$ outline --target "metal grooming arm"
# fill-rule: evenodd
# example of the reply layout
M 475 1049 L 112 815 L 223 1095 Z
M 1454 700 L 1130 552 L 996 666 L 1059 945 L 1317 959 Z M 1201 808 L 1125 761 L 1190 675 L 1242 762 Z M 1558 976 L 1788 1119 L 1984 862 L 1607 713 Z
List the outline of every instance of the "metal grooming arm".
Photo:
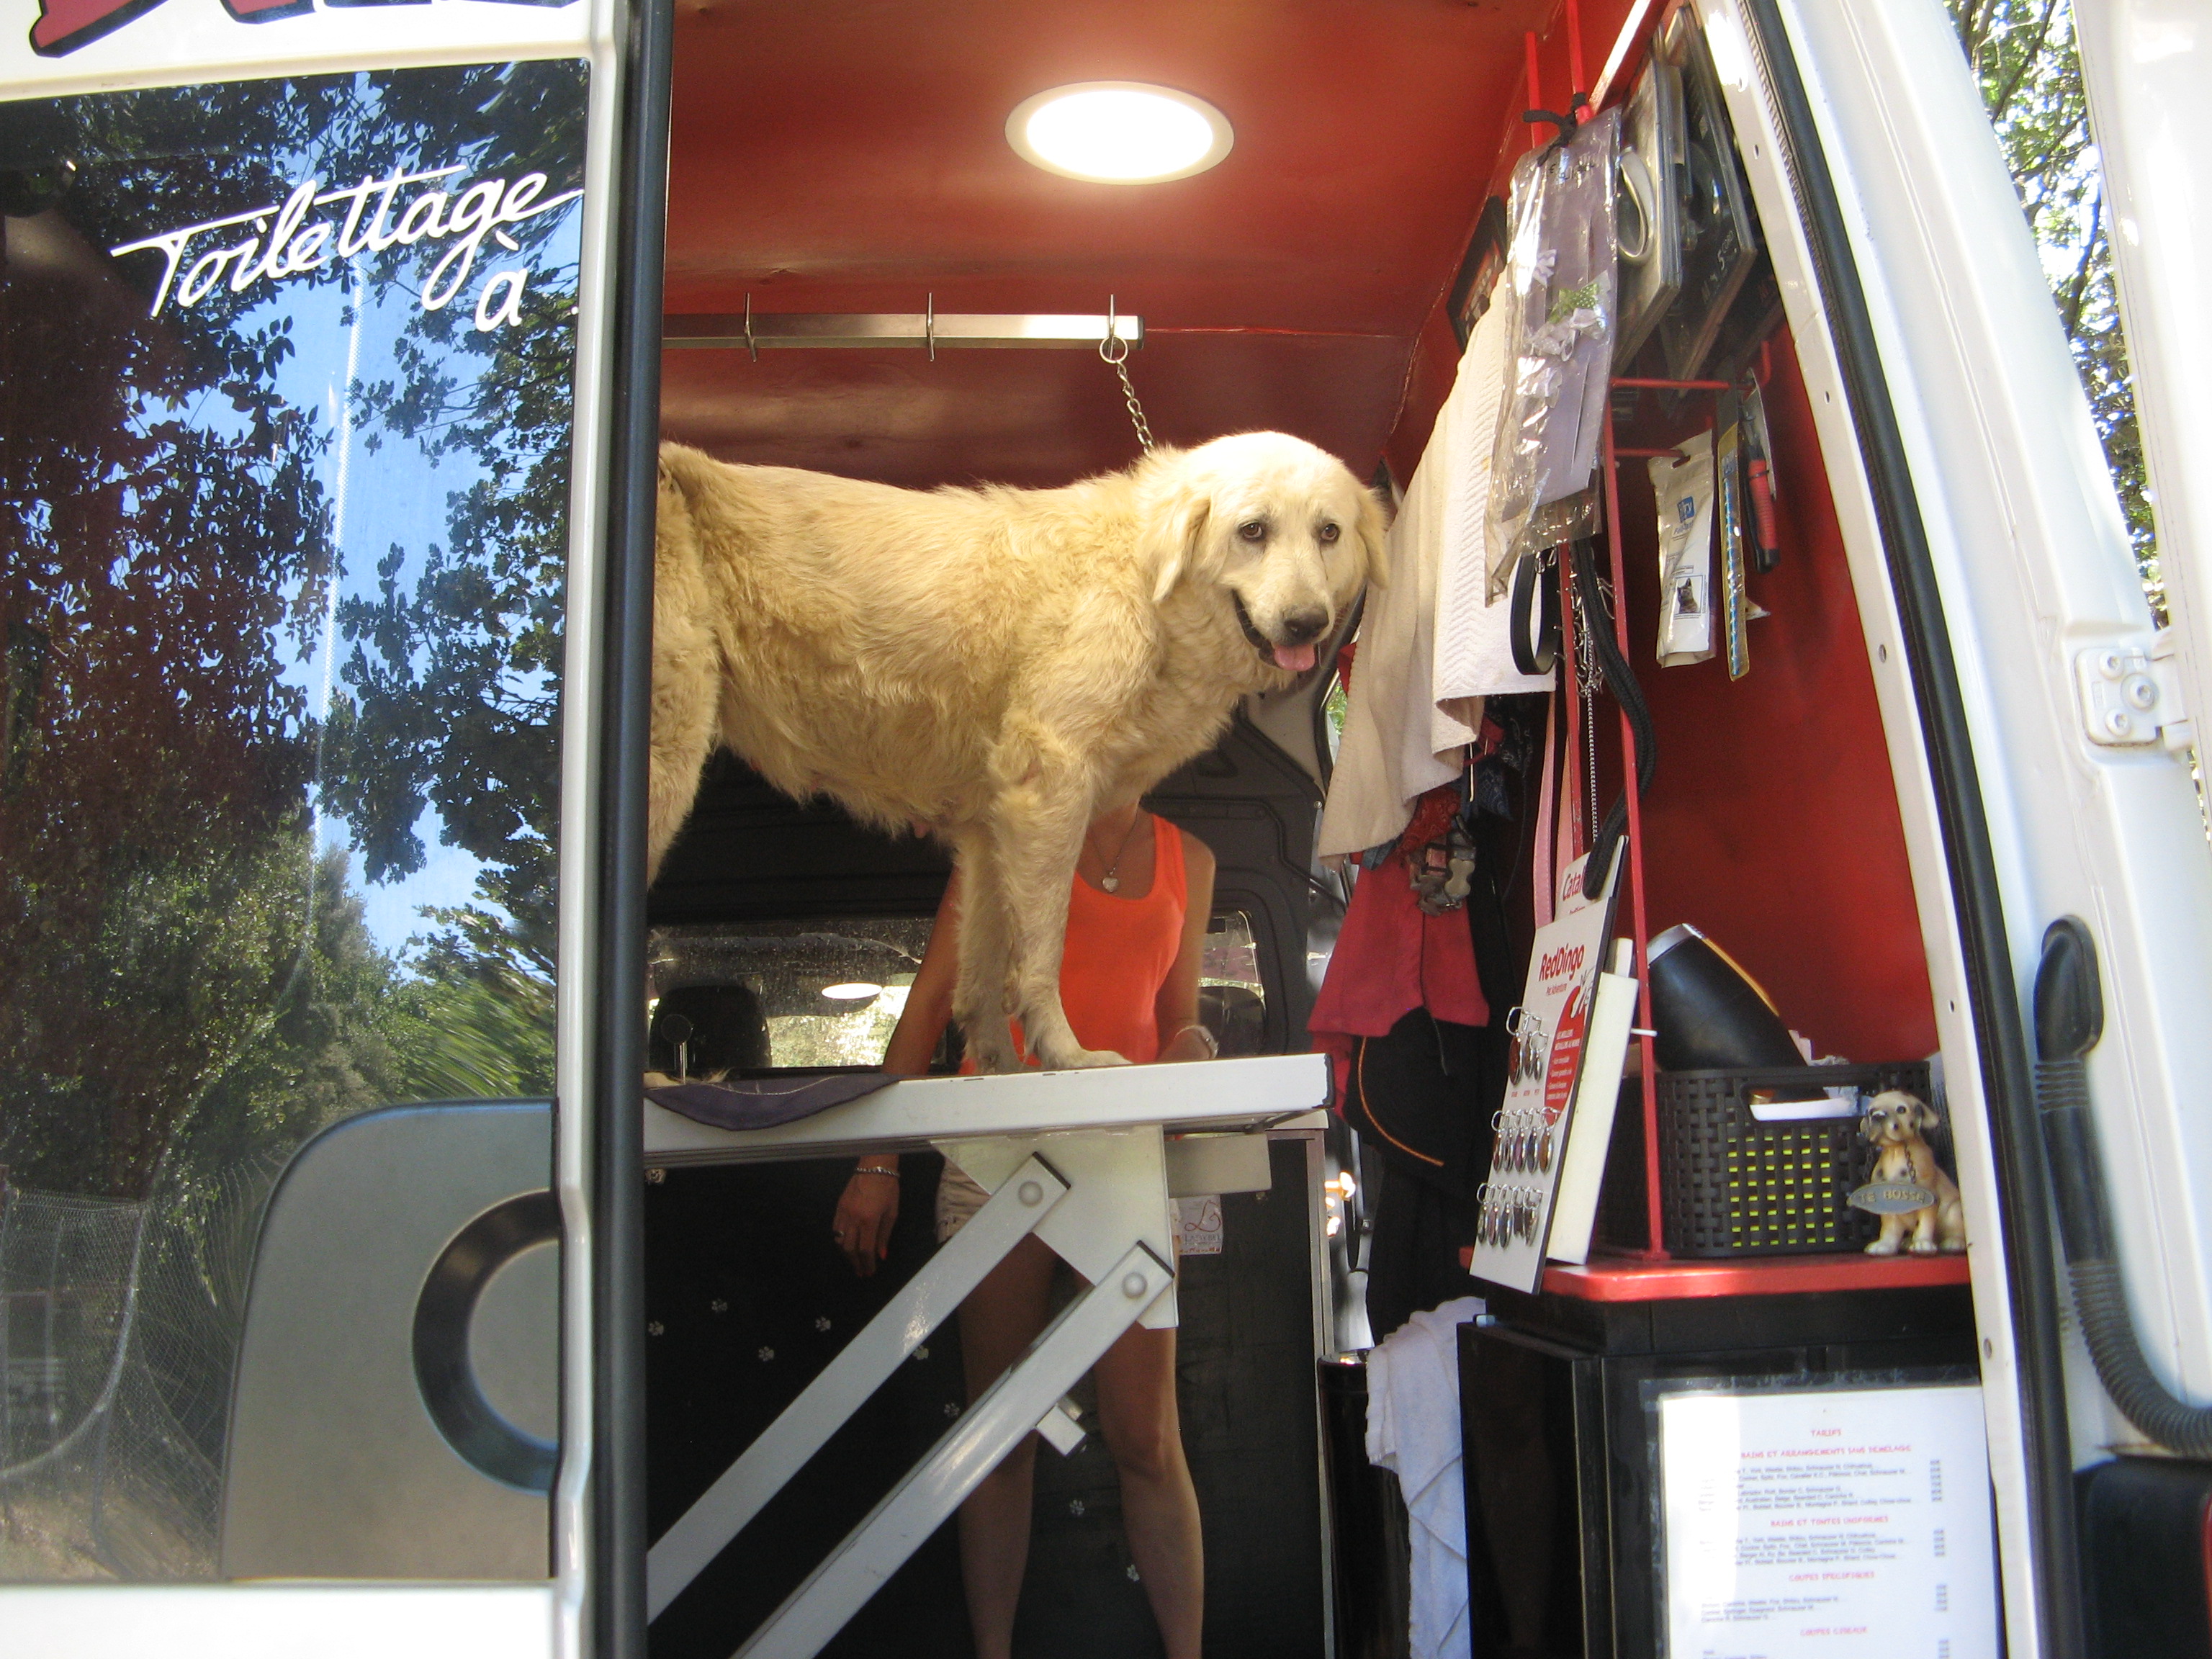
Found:
M 650 1549 L 647 1609 L 657 1617 L 1024 1236 L 1034 1232 L 1091 1284 L 738 1650 L 749 1659 L 810 1659 L 1029 1432 L 1053 1419 L 1060 1397 L 1133 1323 L 1169 1327 L 1176 1322 L 1164 1133 L 1259 1131 L 1326 1103 L 1328 1084 L 1324 1056 L 1296 1056 L 993 1077 L 911 1079 L 797 1122 L 758 1131 L 719 1131 L 647 1103 L 644 1151 L 649 1164 L 753 1162 L 937 1147 L 994 1196 Z

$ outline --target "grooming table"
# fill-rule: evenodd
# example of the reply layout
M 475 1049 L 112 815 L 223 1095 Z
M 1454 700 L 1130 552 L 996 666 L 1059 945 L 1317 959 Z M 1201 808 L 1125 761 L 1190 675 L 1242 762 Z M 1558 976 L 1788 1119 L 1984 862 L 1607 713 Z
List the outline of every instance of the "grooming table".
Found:
M 757 1130 L 720 1130 L 645 1103 L 645 1161 L 653 1166 L 768 1161 L 936 1148 L 992 1193 L 992 1197 L 650 1549 L 647 1614 L 657 1617 L 1023 1238 L 1034 1232 L 1090 1284 L 738 1651 L 747 1659 L 811 1659 L 1032 1429 L 1066 1452 L 1083 1437 L 1059 1401 L 1131 1324 L 1170 1328 L 1176 1322 L 1167 1133 L 1219 1135 L 1265 1131 L 1324 1106 L 1329 1089 L 1327 1058 L 1310 1054 L 1133 1067 L 909 1079 L 793 1122 Z

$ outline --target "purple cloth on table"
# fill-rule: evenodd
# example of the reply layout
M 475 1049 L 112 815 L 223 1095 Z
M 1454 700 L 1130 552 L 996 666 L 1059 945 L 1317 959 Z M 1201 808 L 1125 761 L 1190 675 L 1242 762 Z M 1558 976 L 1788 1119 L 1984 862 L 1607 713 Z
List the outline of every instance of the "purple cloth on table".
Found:
M 785 1079 L 742 1079 L 715 1083 L 690 1082 L 646 1089 L 647 1099 L 699 1123 L 729 1130 L 760 1129 L 790 1122 L 879 1091 L 898 1079 L 884 1073 L 849 1073 Z

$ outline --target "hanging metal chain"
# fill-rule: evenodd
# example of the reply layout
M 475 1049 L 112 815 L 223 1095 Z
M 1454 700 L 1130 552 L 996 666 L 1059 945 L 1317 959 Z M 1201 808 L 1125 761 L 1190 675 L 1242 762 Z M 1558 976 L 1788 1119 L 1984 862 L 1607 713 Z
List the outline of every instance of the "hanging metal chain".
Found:
M 1129 342 L 1119 333 L 1115 302 L 1109 298 L 1109 326 L 1098 347 L 1101 359 L 1115 369 L 1123 392 L 1125 403 L 1143 452 L 1148 456 L 1154 451 L 1155 442 L 1144 411 L 1125 365 L 1130 349 Z
M 1584 822 L 1584 835 L 1595 836 L 1599 821 L 1595 699 L 1603 672 L 1597 661 L 1592 634 L 1594 610 L 1602 613 L 1602 599 L 1594 607 L 1578 583 L 1574 585 L 1574 618 L 1577 688 L 1582 703 L 1582 721 L 1589 816 Z

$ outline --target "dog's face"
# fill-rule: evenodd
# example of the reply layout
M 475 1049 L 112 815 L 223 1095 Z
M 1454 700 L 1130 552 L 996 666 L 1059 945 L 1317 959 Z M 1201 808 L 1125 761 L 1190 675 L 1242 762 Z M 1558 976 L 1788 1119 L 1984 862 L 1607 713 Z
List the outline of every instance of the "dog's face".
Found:
M 1920 1138 L 1936 1127 L 1939 1120 L 1933 1109 L 1916 1097 L 1900 1091 L 1887 1091 L 1873 1097 L 1861 1121 L 1861 1135 L 1878 1146 L 1899 1145 Z
M 1376 497 L 1337 459 L 1302 440 L 1274 432 L 1222 438 L 1163 461 L 1170 472 L 1155 597 L 1163 600 L 1179 581 L 1194 580 L 1218 588 L 1260 665 L 1285 676 L 1314 667 L 1318 647 L 1331 635 L 1366 582 L 1382 582 L 1384 518 Z

